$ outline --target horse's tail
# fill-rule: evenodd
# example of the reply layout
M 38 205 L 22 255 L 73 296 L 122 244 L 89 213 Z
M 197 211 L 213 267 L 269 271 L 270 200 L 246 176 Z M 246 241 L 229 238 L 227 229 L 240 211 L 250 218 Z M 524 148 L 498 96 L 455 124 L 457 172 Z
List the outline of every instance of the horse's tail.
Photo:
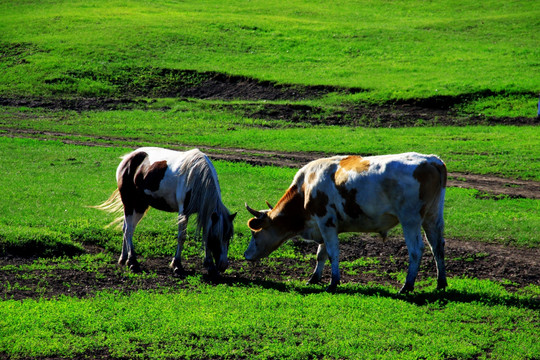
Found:
M 106 201 L 99 205 L 95 206 L 91 206 L 89 207 L 97 209 L 111 213 L 120 213 L 123 209 L 123 204 L 121 198 L 120 193 L 117 188 Z M 107 225 L 107 227 L 118 225 L 125 219 L 123 214 L 117 218 Z

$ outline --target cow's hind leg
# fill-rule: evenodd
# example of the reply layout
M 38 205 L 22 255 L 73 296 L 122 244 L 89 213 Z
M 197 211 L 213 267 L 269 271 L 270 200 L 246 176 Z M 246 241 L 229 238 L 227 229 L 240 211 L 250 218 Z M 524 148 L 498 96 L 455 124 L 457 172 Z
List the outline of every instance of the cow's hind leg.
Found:
M 443 235 L 444 223 L 442 216 L 434 218 L 428 218 L 424 221 L 423 226 L 428 241 L 435 259 L 437 268 L 437 289 L 445 289 L 447 285 L 444 257 L 445 251 L 444 252 L 445 242 Z
M 420 263 L 424 248 L 424 244 L 420 227 L 420 222 L 411 222 L 409 223 L 402 224 L 405 240 L 407 246 L 409 257 L 409 265 L 406 280 L 404 286 L 401 288 L 400 293 L 406 293 L 414 290 L 414 285 L 419 269 Z
M 174 274 L 179 275 L 183 274 L 183 268 L 181 262 L 181 256 L 186 236 L 186 232 L 188 217 L 184 215 L 180 215 L 178 225 L 178 234 L 177 241 L 178 239 L 177 249 L 174 257 L 170 265 L 173 270 Z
M 127 265 L 132 272 L 140 272 L 140 267 L 135 254 L 133 242 L 133 236 L 135 228 L 144 215 L 144 212 L 133 211 L 133 213 L 129 215 L 125 214 L 123 229 L 123 241 L 122 252 L 119 260 L 119 264 L 123 265 Z
M 314 271 L 307 283 L 310 284 L 317 284 L 321 281 L 323 269 L 325 264 L 326 260 L 328 260 L 328 254 L 326 250 L 326 247 L 324 243 L 320 244 L 319 244 L 317 252 L 317 263 Z
M 339 242 L 337 230 L 335 227 L 329 227 L 325 226 L 323 221 L 320 221 L 319 226 L 320 231 L 323 239 L 327 255 L 331 265 L 331 282 L 327 290 L 329 292 L 334 292 L 339 284 L 340 282 L 339 257 Z

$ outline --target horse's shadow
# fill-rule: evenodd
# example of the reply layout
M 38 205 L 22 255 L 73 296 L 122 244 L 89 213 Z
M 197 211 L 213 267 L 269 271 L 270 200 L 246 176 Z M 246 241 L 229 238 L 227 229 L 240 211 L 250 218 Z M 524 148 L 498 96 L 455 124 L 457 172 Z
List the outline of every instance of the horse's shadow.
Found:
M 380 287 L 374 286 L 351 287 L 339 286 L 332 294 L 338 294 L 383 297 L 403 301 L 419 306 L 425 306 L 431 304 L 437 304 L 437 306 L 442 308 L 451 303 L 478 303 L 490 306 L 499 306 L 523 308 L 534 310 L 540 310 L 540 299 L 536 298 L 525 298 L 511 294 L 503 297 L 479 291 L 467 291 L 452 289 L 414 292 L 405 294 L 401 294 L 395 291 Z M 292 283 L 282 282 L 265 279 L 252 279 L 241 276 L 230 276 L 225 275 L 217 277 L 203 276 L 204 281 L 213 284 L 224 284 L 239 287 L 254 287 L 254 286 L 286 293 L 291 292 L 295 292 L 304 295 L 320 294 L 326 292 L 326 286 L 318 285 L 309 285 L 303 286 Z

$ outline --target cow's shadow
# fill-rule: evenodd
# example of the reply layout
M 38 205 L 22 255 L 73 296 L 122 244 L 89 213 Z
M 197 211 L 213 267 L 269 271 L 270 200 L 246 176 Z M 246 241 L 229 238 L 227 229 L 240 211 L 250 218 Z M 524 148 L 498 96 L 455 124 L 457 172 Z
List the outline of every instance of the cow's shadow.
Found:
M 525 298 L 510 294 L 507 296 L 499 296 L 480 291 L 469 290 L 465 291 L 450 288 L 446 290 L 421 291 L 404 294 L 399 294 L 397 289 L 395 290 L 373 286 L 354 287 L 338 286 L 337 290 L 331 293 L 338 295 L 341 294 L 353 296 L 371 296 L 388 298 L 407 302 L 419 306 L 425 306 L 431 304 L 437 304 L 438 307 L 443 308 L 450 303 L 478 303 L 490 306 L 499 306 L 524 308 L 534 310 L 540 310 L 540 299 L 536 298 Z M 258 287 L 275 290 L 282 292 L 294 292 L 303 295 L 321 294 L 326 292 L 326 285 L 316 285 L 300 286 L 294 283 L 283 282 L 265 279 L 252 279 L 240 276 L 231 277 L 226 275 L 218 278 L 207 279 L 215 283 L 225 284 L 233 286 Z

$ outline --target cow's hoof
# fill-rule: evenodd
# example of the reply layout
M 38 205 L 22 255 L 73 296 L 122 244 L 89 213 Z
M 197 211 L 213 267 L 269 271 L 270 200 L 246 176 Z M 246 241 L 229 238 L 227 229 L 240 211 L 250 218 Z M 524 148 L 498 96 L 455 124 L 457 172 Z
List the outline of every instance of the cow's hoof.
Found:
M 326 292 L 329 293 L 335 293 L 337 289 L 337 287 L 339 283 L 332 283 L 326 288 Z
M 208 276 L 210 280 L 214 281 L 220 278 L 220 274 L 218 270 L 214 267 L 212 267 L 207 269 Z
M 129 265 L 129 270 L 133 273 L 138 273 L 142 272 L 140 265 L 137 260 L 129 260 L 127 263 L 128 267 Z
M 414 286 L 409 284 L 405 284 L 399 291 L 399 294 L 406 294 L 412 292 L 414 290 Z
M 321 279 L 321 277 L 314 274 L 309 278 L 309 279 L 306 284 L 307 285 L 315 285 L 320 283 Z
M 446 279 L 444 280 L 438 281 L 437 284 L 437 290 L 441 291 L 445 291 L 448 285 Z

